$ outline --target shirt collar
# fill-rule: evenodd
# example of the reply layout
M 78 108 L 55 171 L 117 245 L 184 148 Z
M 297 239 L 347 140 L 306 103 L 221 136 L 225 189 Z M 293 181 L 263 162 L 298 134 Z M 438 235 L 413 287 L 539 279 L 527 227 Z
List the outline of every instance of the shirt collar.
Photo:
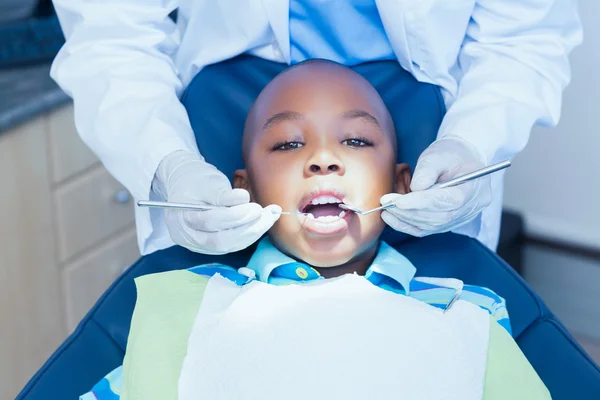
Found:
M 386 243 L 385 242 L 381 242 L 379 250 L 373 262 L 366 272 L 364 277 L 372 281 L 373 276 L 378 274 L 392 279 L 402 286 L 406 294 L 409 294 L 410 284 L 416 273 L 416 268 L 409 260 Z
M 365 277 L 368 279 L 376 275 L 382 275 L 395 281 L 402 286 L 408 295 L 411 280 L 413 279 L 416 272 L 414 265 L 405 257 L 384 242 L 381 242 L 378 252 L 373 262 L 366 272 Z M 269 278 L 275 268 L 286 264 L 295 263 L 299 263 L 297 261 L 278 250 L 266 236 L 260 241 L 256 250 L 248 262 L 247 267 L 255 272 L 257 279 L 263 282 L 269 282 Z
M 297 261 L 278 250 L 272 243 L 268 237 L 264 237 L 259 243 L 254 253 L 250 259 L 246 267 L 254 271 L 258 280 L 267 283 L 270 276 L 274 269 L 285 264 L 296 263 Z

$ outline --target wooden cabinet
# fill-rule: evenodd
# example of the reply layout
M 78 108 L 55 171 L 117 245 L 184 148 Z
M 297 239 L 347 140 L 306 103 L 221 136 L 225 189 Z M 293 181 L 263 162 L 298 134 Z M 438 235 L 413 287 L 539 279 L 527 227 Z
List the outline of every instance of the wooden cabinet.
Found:
M 67 106 L 6 132 L 0 133 L 0 399 L 14 398 L 28 380 L 74 328 L 113 280 L 139 257 L 133 220 L 133 203 L 122 186 L 110 176 L 90 150 L 81 142 L 73 125 L 73 106 Z
M 134 224 L 133 213 L 133 202 L 127 195 L 122 199 L 118 195 L 126 190 L 102 167 L 98 167 L 81 176 L 79 176 L 56 189 L 54 197 L 59 260 L 63 262 L 94 246 L 99 242 Z
M 0 399 L 14 398 L 19 385 L 24 384 L 27 376 L 31 375 L 65 336 L 65 331 L 61 302 L 60 278 L 55 261 L 55 253 L 52 202 L 47 165 L 46 139 L 43 120 L 37 120 L 6 133 L 0 134 Z
M 59 184 L 71 177 L 78 174 L 99 163 L 98 159 L 92 152 L 80 139 L 75 128 L 73 116 L 73 107 L 68 106 L 57 110 L 50 114 L 46 119 L 47 132 L 49 145 L 50 157 L 50 164 L 52 175 L 52 184 Z
M 113 281 L 122 274 L 127 267 L 139 257 L 135 229 L 131 229 L 115 235 L 103 245 L 94 249 L 65 266 L 62 274 L 65 304 L 66 326 L 69 332 L 73 331 L 79 322 Z

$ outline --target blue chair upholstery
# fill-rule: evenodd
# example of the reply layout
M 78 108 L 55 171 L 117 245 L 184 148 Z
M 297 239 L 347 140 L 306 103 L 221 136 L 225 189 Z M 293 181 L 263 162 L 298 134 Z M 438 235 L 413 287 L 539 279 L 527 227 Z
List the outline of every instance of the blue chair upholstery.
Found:
M 515 339 L 550 391 L 554 399 L 600 399 L 600 370 L 586 354 L 528 285 L 498 256 L 473 239 L 450 233 L 416 239 L 388 230 L 384 239 L 413 262 L 420 276 L 455 277 L 465 282 L 490 288 L 506 299 Z M 38 400 L 51 398 L 72 399 L 88 391 L 99 379 L 122 363 L 136 296 L 134 278 L 142 275 L 190 267 L 211 262 L 219 262 L 236 267 L 245 266 L 255 246 L 243 251 L 223 256 L 211 256 L 194 253 L 180 247 L 173 247 L 141 258 L 113 283 L 75 330 L 30 381 L 17 398 L 21 400 Z M 282 65 L 245 56 L 204 69 L 192 82 L 182 100 L 188 111 L 200 148 L 207 159 L 231 177 L 234 170 L 241 167 L 241 136 L 245 114 L 261 89 L 277 73 L 284 69 Z M 399 159 L 414 166 L 419 154 L 434 139 L 445 110 L 438 90 L 432 86 L 418 83 L 395 63 L 387 61 L 365 64 L 354 68 L 375 86 L 388 106 L 395 123 L 400 145 Z

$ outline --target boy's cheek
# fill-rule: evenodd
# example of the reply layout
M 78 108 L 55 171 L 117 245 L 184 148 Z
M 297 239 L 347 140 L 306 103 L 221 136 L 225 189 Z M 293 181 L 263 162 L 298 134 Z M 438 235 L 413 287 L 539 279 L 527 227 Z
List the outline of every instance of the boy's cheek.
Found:
M 294 254 L 293 249 L 298 245 L 297 240 L 297 236 L 290 233 L 291 229 L 286 227 L 286 221 L 280 218 L 275 224 L 268 232 L 268 235 L 271 241 L 278 249 L 286 254 Z
M 288 179 L 283 179 L 279 176 L 273 176 L 273 173 L 270 177 L 267 175 L 258 180 L 257 185 L 253 185 L 255 197 L 259 204 L 264 207 L 274 203 L 284 208 L 284 211 L 294 211 L 289 207 L 297 207 L 292 196 L 293 191 L 289 188 L 299 187 L 295 183 Z
M 366 196 L 364 203 L 366 207 L 370 208 L 374 208 L 380 206 L 380 200 L 382 196 L 386 194 L 393 193 L 395 189 L 395 185 L 389 180 L 379 182 L 375 182 L 372 178 L 370 181 L 361 188 L 356 188 Z

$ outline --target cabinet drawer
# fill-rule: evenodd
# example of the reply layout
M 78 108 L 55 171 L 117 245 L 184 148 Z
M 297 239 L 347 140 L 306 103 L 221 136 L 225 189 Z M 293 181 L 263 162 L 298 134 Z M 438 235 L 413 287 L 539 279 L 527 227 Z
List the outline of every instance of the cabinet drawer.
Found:
M 54 184 L 61 182 L 100 162 L 92 152 L 83 142 L 78 135 L 74 124 L 73 107 L 71 104 L 49 114 L 47 120 L 52 171 L 52 179 Z
M 66 305 L 67 325 L 68 332 L 72 332 L 79 322 L 113 281 L 129 266 L 139 258 L 139 254 L 134 228 L 112 238 L 101 247 L 85 254 L 66 266 L 62 272 Z
M 59 260 L 62 262 L 72 257 L 78 253 L 122 230 L 134 222 L 134 210 L 133 202 L 128 193 L 103 167 L 99 167 L 58 188 L 54 194 L 55 198 L 57 235 Z

